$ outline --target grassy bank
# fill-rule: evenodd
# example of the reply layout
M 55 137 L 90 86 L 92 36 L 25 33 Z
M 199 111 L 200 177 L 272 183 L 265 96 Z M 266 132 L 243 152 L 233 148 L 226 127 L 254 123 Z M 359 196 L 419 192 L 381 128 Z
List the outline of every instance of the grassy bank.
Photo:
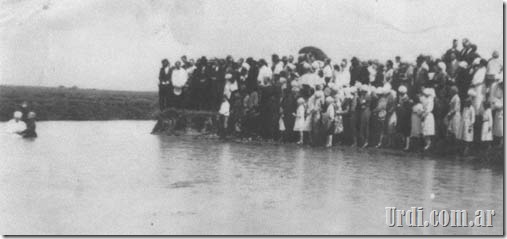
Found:
M 11 86 L 2 85 L 0 88 L 0 121 L 5 121 L 11 118 L 12 114 L 23 101 L 28 101 L 31 107 L 37 114 L 38 120 L 95 120 L 154 119 L 155 113 L 158 109 L 158 94 L 155 92 L 141 92 L 119 91 L 54 87 Z

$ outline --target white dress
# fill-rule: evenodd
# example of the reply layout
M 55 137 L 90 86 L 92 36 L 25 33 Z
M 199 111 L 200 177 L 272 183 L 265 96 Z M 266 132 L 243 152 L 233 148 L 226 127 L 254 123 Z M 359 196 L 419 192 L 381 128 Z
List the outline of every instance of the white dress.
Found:
M 424 111 L 423 115 L 427 115 L 423 118 L 422 127 L 422 132 L 424 136 L 431 136 L 435 135 L 435 123 L 434 116 L 432 113 L 434 105 L 433 97 L 425 97 L 425 100 L 422 102 Z
M 304 105 L 299 105 L 296 112 L 296 118 L 295 120 L 294 131 L 300 132 L 298 131 L 305 131 L 306 126 L 305 117 L 305 109 Z
M 481 137 L 481 141 L 492 141 L 493 139 L 493 130 L 492 132 L 493 125 L 493 121 L 492 112 L 491 108 L 489 108 L 484 110 L 483 115 L 482 130 Z
M 6 132 L 9 133 L 16 134 L 21 132 L 25 130 L 26 129 L 26 125 L 23 121 L 19 120 L 17 121 L 14 119 L 10 119 L 6 124 Z
M 472 142 L 473 140 L 474 131 L 473 130 L 473 126 L 475 122 L 475 111 L 474 109 L 471 105 L 470 107 L 466 107 L 463 109 L 462 116 L 462 120 L 460 129 L 459 134 L 457 138 L 466 142 Z

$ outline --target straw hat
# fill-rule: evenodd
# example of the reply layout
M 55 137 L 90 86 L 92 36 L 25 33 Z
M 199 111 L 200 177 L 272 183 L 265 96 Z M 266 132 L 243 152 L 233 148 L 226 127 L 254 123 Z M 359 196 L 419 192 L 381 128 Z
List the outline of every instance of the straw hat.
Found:
M 407 89 L 406 86 L 402 85 L 400 87 L 399 85 L 398 92 L 403 93 L 407 93 Z
M 472 89 L 472 88 L 468 90 L 467 94 L 472 97 L 476 97 L 477 95 L 477 94 L 474 89 Z

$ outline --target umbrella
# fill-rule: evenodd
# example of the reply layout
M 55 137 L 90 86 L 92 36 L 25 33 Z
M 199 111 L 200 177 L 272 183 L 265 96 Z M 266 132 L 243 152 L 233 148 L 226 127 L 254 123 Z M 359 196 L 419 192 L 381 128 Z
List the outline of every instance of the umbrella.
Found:
M 314 56 L 316 60 L 324 61 L 327 57 L 327 55 L 320 49 L 316 47 L 311 46 L 308 46 L 301 48 L 298 53 L 301 54 L 305 54 L 310 53 Z

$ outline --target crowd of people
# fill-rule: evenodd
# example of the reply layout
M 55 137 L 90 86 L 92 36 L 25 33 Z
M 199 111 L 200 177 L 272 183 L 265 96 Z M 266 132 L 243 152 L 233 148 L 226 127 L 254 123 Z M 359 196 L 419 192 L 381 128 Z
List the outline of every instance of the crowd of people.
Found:
M 30 110 L 27 102 L 23 102 L 20 106 L 18 110 L 13 113 L 13 118 L 7 122 L 6 131 L 10 133 L 22 136 L 24 138 L 33 138 L 37 137 L 36 128 L 36 113 Z
M 265 59 L 241 58 L 236 60 L 229 56 L 223 59 L 201 57 L 194 61 L 184 56 L 172 66 L 167 59 L 163 60 L 159 75 L 159 109 L 178 108 L 212 111 L 218 111 L 220 118 L 219 136 L 224 137 L 231 135 L 243 138 L 259 137 L 263 139 L 331 147 L 338 144 L 343 144 L 361 147 L 381 147 L 402 148 L 406 150 L 429 150 L 438 146 L 450 154 L 462 153 L 467 154 L 471 147 L 482 147 L 503 146 L 503 65 L 497 51 L 493 52 L 491 58 L 486 59 L 477 54 L 477 46 L 467 39 L 463 39 L 461 50 L 456 38 L 451 48 L 438 58 L 426 55 L 419 55 L 414 64 L 403 61 L 399 55 L 383 64 L 375 60 L 362 61 L 356 57 L 335 61 L 310 51 L 296 57 L 272 55 L 270 65 Z

